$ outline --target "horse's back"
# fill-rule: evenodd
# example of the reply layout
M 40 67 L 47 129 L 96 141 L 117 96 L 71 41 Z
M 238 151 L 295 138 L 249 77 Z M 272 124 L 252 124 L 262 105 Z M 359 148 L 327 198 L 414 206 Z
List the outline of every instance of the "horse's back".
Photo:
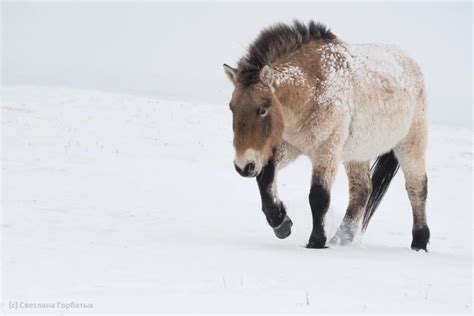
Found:
M 351 56 L 352 84 L 352 90 L 350 103 L 351 111 L 351 120 L 349 136 L 344 147 L 343 160 L 370 160 L 395 147 L 407 134 L 414 120 L 424 119 L 425 96 L 423 78 L 417 63 L 396 47 L 376 44 L 359 44 L 349 46 L 349 52 Z

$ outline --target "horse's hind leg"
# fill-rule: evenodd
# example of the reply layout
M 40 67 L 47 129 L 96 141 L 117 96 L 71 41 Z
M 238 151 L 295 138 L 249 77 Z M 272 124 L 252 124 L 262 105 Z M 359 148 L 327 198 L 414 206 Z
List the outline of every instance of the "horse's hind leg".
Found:
M 417 251 L 421 249 L 427 251 L 427 243 L 429 242 L 430 232 L 427 223 L 426 216 L 427 180 L 425 162 L 426 136 L 426 126 L 424 121 L 418 121 L 413 124 L 407 136 L 394 150 L 404 174 L 405 178 L 405 184 L 413 212 L 413 223 L 411 248 Z
M 348 177 L 349 187 L 349 204 L 341 225 L 335 235 L 330 242 L 332 244 L 346 245 L 352 242 L 355 235 L 358 231 L 371 190 L 371 184 L 369 166 L 369 161 L 365 162 L 349 162 L 343 163 Z
M 276 236 L 281 239 L 288 237 L 291 233 L 292 223 L 287 214 L 285 206 L 278 197 L 276 181 L 276 177 L 277 171 L 296 159 L 301 154 L 298 150 L 292 146 L 284 142 L 274 148 L 273 155 L 257 177 L 257 181 L 261 197 L 262 206 L 262 210 L 266 217 L 268 223 L 273 229 Z

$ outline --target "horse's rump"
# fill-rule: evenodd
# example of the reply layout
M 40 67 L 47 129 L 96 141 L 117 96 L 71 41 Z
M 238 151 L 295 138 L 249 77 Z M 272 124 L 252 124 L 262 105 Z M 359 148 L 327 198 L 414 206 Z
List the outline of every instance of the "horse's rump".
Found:
M 357 160 L 361 161 L 373 159 L 382 154 L 394 148 L 407 134 L 414 120 L 423 119 L 425 102 L 423 95 L 424 85 L 420 69 L 414 61 L 397 48 L 392 46 L 368 44 L 360 44 L 347 47 L 351 56 L 350 60 L 352 95 L 348 102 L 351 107 L 351 119 L 350 132 L 344 148 L 343 160 Z

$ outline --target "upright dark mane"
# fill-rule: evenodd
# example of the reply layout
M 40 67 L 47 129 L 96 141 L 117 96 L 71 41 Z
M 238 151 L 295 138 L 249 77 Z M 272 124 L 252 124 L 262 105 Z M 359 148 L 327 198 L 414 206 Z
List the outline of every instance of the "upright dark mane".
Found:
M 260 70 L 266 65 L 272 63 L 277 59 L 286 56 L 302 47 L 303 45 L 313 41 L 324 40 L 331 40 L 337 37 L 326 27 L 322 24 L 311 21 L 306 25 L 299 21 L 295 20 L 292 25 L 289 25 L 280 23 L 263 30 L 255 41 L 250 46 L 246 55 L 239 60 L 238 65 L 238 83 L 244 87 L 248 87 L 258 82 Z

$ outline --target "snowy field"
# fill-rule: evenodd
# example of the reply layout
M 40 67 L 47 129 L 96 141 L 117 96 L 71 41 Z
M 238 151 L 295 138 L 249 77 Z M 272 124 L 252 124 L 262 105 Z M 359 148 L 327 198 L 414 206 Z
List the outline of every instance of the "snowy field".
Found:
M 411 212 L 401 172 L 396 178 L 364 236 L 352 247 L 311 250 L 304 248 L 311 230 L 311 215 L 308 198 L 311 169 L 309 161 L 302 157 L 282 172 L 279 178 L 280 194 L 294 223 L 292 236 L 285 240 L 277 240 L 260 210 L 260 202 L 255 180 L 241 178 L 234 170 L 230 111 L 225 104 L 194 104 L 92 91 L 19 86 L 1 88 L 2 154 L 3 310 L 8 311 L 8 301 L 94 303 L 94 312 L 343 312 L 347 313 L 418 312 L 472 313 L 472 131 L 466 128 L 431 125 L 428 158 L 429 185 L 428 218 L 432 233 L 429 253 L 409 250 L 411 238 Z M 341 168 L 332 195 L 332 203 L 327 220 L 329 235 L 333 234 L 343 215 L 347 201 L 347 182 Z

